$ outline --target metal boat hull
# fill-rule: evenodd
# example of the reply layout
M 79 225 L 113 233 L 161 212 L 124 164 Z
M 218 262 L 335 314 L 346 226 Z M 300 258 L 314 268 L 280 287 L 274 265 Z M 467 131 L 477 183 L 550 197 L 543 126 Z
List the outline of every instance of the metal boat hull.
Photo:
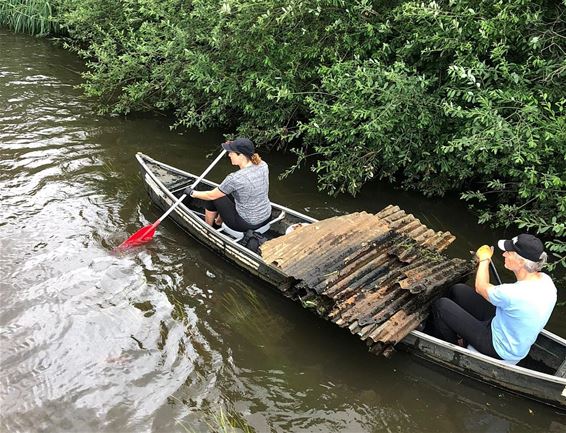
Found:
M 396 347 L 410 352 L 420 357 L 467 376 L 511 392 L 566 410 L 566 378 L 549 373 L 564 366 L 566 355 L 566 341 L 544 329 L 530 351 L 529 358 L 534 361 L 543 365 L 548 372 L 539 371 L 519 365 L 510 365 L 482 354 L 448 343 L 418 331 L 413 331 L 402 341 Z M 185 232 L 224 258 L 273 286 L 284 292 L 294 281 L 276 267 L 264 262 L 260 256 L 248 250 L 228 236 L 208 226 L 199 215 L 182 203 L 170 216 Z M 197 176 L 164 164 L 139 153 L 135 156 L 140 164 L 140 168 L 145 187 L 152 201 L 163 210 L 168 209 L 176 200 L 173 186 L 180 186 L 184 177 L 186 185 Z M 286 219 L 280 223 L 289 225 L 299 222 L 316 222 L 317 220 L 272 202 L 274 212 L 286 211 Z M 213 188 L 218 185 L 205 179 L 200 183 L 206 188 Z

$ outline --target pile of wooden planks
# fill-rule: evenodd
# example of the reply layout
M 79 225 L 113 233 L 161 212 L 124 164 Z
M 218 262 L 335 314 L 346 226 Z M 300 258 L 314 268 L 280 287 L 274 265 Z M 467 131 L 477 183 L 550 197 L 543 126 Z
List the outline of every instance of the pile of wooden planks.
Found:
M 318 314 L 351 331 L 368 344 L 373 352 L 380 353 L 386 352 L 420 324 L 427 315 L 431 303 L 443 293 L 443 289 L 466 278 L 472 270 L 471 262 L 460 259 L 451 259 L 440 253 L 455 239 L 449 232 L 436 232 L 427 228 L 417 219 L 395 206 L 390 206 L 375 215 L 364 212 L 335 217 L 302 227 L 286 235 L 266 242 L 261 249 L 263 260 L 278 267 L 296 282 L 284 293 L 291 298 L 301 300 L 304 305 L 315 310 Z

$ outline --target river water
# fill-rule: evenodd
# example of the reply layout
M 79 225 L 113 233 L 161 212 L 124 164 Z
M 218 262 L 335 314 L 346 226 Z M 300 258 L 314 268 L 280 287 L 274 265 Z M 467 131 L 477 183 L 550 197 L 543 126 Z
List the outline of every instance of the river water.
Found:
M 215 432 L 222 416 L 253 432 L 563 432 L 566 417 L 554 410 L 429 365 L 401 352 L 386 360 L 369 354 L 364 345 L 347 333 L 319 319 L 203 248 L 169 221 L 162 223 L 153 242 L 122 256 L 110 253 L 113 247 L 160 215 L 143 190 L 134 156 L 138 151 L 196 173 L 207 166 L 223 138 L 221 132 L 170 131 L 171 119 L 164 116 L 118 117 L 97 115 L 94 104 L 80 95 L 82 61 L 48 41 L 0 31 L 0 159 L 1 371 L 1 432 Z M 282 182 L 277 177 L 293 160 L 281 154 L 266 154 L 272 172 L 271 199 L 318 218 L 362 210 L 374 212 L 394 202 L 436 230 L 450 230 L 459 238 L 448 254 L 464 257 L 482 242 L 494 243 L 500 234 L 476 226 L 475 219 L 457 199 L 430 200 L 377 183 L 367 186 L 358 197 L 331 198 L 317 191 L 313 174 L 304 171 Z M 558 307 L 547 328 L 566 336 L 565 307 Z M 209 176 L 219 182 L 232 168 L 224 161 Z

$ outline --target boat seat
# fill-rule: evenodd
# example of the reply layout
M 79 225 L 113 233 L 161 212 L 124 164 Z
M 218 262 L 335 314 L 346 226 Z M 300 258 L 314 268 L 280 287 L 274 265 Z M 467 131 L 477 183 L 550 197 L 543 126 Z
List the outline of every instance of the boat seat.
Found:
M 506 364 L 511 365 L 515 365 L 520 361 L 508 360 L 497 360 Z M 470 344 L 468 344 L 467 349 L 475 353 L 482 353 L 477 350 Z
M 221 226 L 218 230 L 219 232 L 223 232 L 227 234 L 233 238 L 237 243 L 245 236 L 245 232 L 238 231 L 233 229 L 228 226 L 223 222 Z M 285 217 L 285 211 L 281 211 L 279 215 L 270 221 L 266 224 L 252 231 L 258 233 L 263 234 L 267 232 L 271 227 L 271 225 L 281 220 Z

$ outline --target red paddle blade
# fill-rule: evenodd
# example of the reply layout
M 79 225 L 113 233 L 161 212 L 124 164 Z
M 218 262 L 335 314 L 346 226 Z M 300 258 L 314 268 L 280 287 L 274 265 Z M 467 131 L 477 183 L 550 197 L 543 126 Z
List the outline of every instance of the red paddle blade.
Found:
M 117 247 L 120 249 L 132 247 L 140 245 L 149 241 L 152 239 L 155 233 L 157 225 L 154 224 L 146 226 L 142 228 L 136 232 L 121 244 Z

